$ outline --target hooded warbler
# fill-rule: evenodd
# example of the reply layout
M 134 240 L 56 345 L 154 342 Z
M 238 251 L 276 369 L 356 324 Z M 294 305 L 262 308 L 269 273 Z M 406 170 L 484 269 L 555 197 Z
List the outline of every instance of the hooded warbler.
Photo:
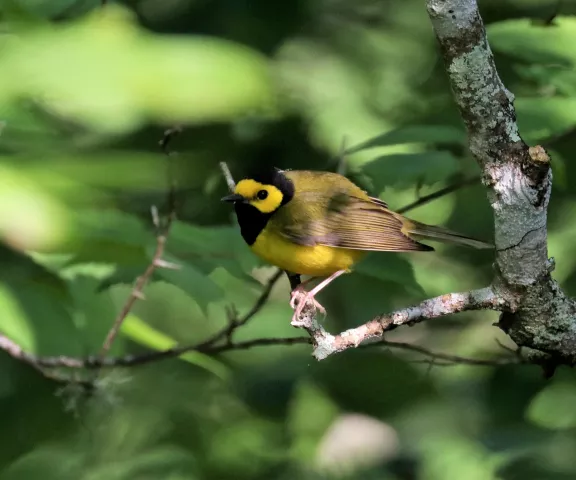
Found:
M 299 316 L 306 302 L 310 301 L 325 314 L 325 309 L 314 299 L 315 295 L 337 277 L 347 272 L 369 251 L 407 252 L 412 251 L 433 251 L 432 247 L 418 242 L 422 239 L 442 241 L 479 248 L 493 248 L 490 244 L 467 237 L 440 227 L 426 225 L 409 219 L 390 210 L 384 201 L 370 196 L 346 177 L 335 173 L 316 171 L 298 171 L 271 169 L 237 183 L 234 193 L 221 199 L 233 203 L 242 236 L 254 253 L 266 261 L 284 270 L 288 276 L 292 287 L 291 304 L 295 311 L 292 323 L 297 325 Z M 307 293 L 302 286 L 317 277 L 328 277 Z M 313 277 L 304 283 L 300 283 L 300 274 Z

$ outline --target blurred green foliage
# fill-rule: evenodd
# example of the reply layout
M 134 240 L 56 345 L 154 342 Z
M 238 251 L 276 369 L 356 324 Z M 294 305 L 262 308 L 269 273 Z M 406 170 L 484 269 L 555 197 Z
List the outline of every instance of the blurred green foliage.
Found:
M 297 0 L 290 2 L 222 0 L 129 0 L 102 5 L 96 0 L 0 0 L 0 331 L 34 354 L 83 356 L 96 353 L 137 277 L 146 267 L 156 246 L 149 208 L 155 204 L 164 212 L 169 166 L 178 180 L 178 217 L 168 242 L 166 259 L 182 265 L 181 271 L 159 270 L 124 325 L 111 354 L 120 355 L 202 341 L 226 324 L 225 307 L 233 303 L 242 314 L 252 306 L 272 270 L 257 260 L 243 243 L 228 206 L 218 201 L 227 189 L 217 163 L 226 160 L 237 179 L 257 166 L 335 170 L 345 141 L 347 175 L 396 209 L 458 180 L 479 174 L 466 149 L 466 136 L 452 99 L 423 2 L 416 0 Z M 558 480 L 576 477 L 576 380 L 572 371 L 562 370 L 546 382 L 537 367 L 442 367 L 412 362 L 415 358 L 385 350 L 352 350 L 317 364 L 307 346 L 253 348 L 212 357 L 198 353 L 143 366 L 104 373 L 90 396 L 72 385 L 65 388 L 0 352 L 0 480 L 298 479 Z M 543 142 L 553 154 L 555 182 L 550 212 L 550 253 L 558 258 L 556 276 L 570 293 L 576 293 L 576 248 L 573 241 L 576 212 L 576 177 L 569 159 L 576 145 L 575 0 L 487 0 L 480 2 L 499 70 L 516 99 L 520 131 L 530 143 Z M 483 286 L 491 277 L 491 253 L 439 246 L 435 254 L 375 254 L 322 294 L 327 328 L 335 332 L 362 323 L 376 314 L 445 292 Z M 493 325 L 495 314 L 477 311 L 392 332 L 387 338 L 420 344 L 439 351 L 484 358 L 503 353 L 494 339 L 507 340 Z M 492 215 L 481 185 L 464 188 L 410 212 L 413 218 L 490 239 Z M 239 340 L 300 335 L 289 326 L 288 285 L 283 278 L 260 313 L 237 333 Z M 168 147 L 177 154 L 168 160 L 157 147 L 165 128 L 181 123 L 185 129 Z

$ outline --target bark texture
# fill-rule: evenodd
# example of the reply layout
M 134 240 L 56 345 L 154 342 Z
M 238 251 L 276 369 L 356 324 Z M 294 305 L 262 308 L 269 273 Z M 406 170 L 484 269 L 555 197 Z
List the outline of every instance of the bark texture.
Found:
M 557 363 L 573 364 L 576 360 L 576 311 L 574 301 L 567 298 L 551 276 L 554 262 L 547 256 L 547 210 L 551 192 L 552 174 L 549 158 L 543 148 L 538 146 L 529 148 L 522 139 L 518 131 L 513 103 L 514 97 L 504 86 L 498 75 L 476 0 L 427 0 L 427 8 L 441 51 L 454 96 L 468 132 L 470 149 L 482 169 L 484 183 L 488 188 L 488 196 L 494 213 L 496 254 L 493 291 L 505 300 L 510 308 L 501 315 L 499 325 L 520 346 L 526 346 L 550 354 Z

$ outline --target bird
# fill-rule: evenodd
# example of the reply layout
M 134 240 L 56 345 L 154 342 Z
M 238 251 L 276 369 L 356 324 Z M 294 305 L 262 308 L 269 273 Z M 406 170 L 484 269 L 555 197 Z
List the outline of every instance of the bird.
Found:
M 233 204 L 242 237 L 254 253 L 263 260 L 283 270 L 288 276 L 291 287 L 290 305 L 294 311 L 292 325 L 301 326 L 299 319 L 305 305 L 309 302 L 325 316 L 326 310 L 314 297 L 342 274 L 351 272 L 353 267 L 370 251 L 385 252 L 401 252 L 434 251 L 433 247 L 423 244 L 420 240 L 434 240 L 482 249 L 493 248 L 492 244 L 471 238 L 438 226 L 429 225 L 412 220 L 390 209 L 386 202 L 369 194 L 346 177 L 337 173 L 307 170 L 283 170 L 276 168 L 262 168 L 255 174 L 241 180 L 236 184 L 233 192 L 220 200 Z M 304 288 L 308 283 L 324 278 L 308 292 Z M 301 275 L 311 276 L 307 281 L 301 281 Z

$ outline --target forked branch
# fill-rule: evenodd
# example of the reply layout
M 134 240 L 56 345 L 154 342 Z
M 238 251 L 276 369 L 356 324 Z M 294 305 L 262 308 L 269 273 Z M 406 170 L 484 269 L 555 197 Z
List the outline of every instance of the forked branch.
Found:
M 387 314 L 381 315 L 358 327 L 347 330 L 337 335 L 331 335 L 319 324 L 313 304 L 308 305 L 300 319 L 302 326 L 313 339 L 314 350 L 313 355 L 319 360 L 352 347 L 357 347 L 364 342 L 376 338 L 381 338 L 385 333 L 403 325 L 413 325 L 423 321 L 469 310 L 503 310 L 509 307 L 505 301 L 494 293 L 490 287 L 468 292 L 448 294 L 425 300 L 419 304 Z

